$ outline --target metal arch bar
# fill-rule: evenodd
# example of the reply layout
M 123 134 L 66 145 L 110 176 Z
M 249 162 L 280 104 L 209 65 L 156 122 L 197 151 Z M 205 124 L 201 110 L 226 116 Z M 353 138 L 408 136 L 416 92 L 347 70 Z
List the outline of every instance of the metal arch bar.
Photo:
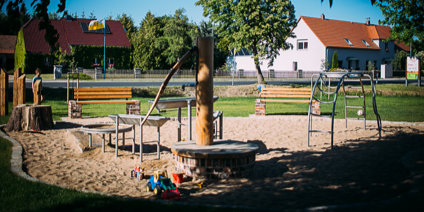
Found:
M 379 138 L 381 138 L 381 128 L 382 130 L 381 122 L 381 118 L 378 112 L 376 102 L 376 92 L 375 85 L 373 80 L 373 76 L 371 77 L 368 73 L 360 72 L 336 73 L 326 73 L 322 72 L 316 80 L 313 86 L 311 92 L 311 96 L 308 111 L 307 141 L 307 145 L 310 146 L 310 132 L 319 132 L 316 130 L 312 130 L 312 118 L 311 114 L 312 106 L 312 101 L 315 100 L 321 101 L 314 97 L 315 90 L 317 86 L 318 81 L 324 77 L 329 78 L 340 78 L 336 88 L 336 91 L 332 94 L 334 94 L 332 114 L 331 115 L 332 120 L 331 127 L 331 148 L 333 148 L 334 132 L 334 121 L 335 109 L 339 90 L 341 85 L 345 86 L 344 85 L 345 78 L 359 78 L 361 82 L 361 85 L 364 98 L 364 105 L 365 103 L 365 96 L 362 82 L 361 77 L 367 77 L 370 79 L 373 95 L 373 110 L 376 116 L 379 133 Z M 311 85 L 312 87 L 312 82 L 314 75 L 312 75 L 311 80 Z M 365 124 L 366 127 L 366 121 Z M 327 102 L 330 103 L 332 102 Z

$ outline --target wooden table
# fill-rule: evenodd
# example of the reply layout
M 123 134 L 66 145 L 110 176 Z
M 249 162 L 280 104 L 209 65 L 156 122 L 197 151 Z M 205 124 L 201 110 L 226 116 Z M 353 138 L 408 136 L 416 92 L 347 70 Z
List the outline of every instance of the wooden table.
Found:
M 181 141 L 181 108 L 187 107 L 188 119 L 188 140 L 192 140 L 192 117 L 191 108 L 192 106 L 196 106 L 196 98 L 194 97 L 190 97 L 186 98 L 176 98 L 159 100 L 156 106 L 157 110 L 176 108 L 178 109 L 178 141 Z M 213 100 L 214 102 L 219 99 L 219 97 L 214 95 Z M 148 102 L 150 107 L 152 103 L 153 105 L 154 100 L 149 100 Z
M 140 162 L 142 162 L 143 144 L 143 127 L 141 124 L 145 116 L 141 115 L 125 114 L 116 114 L 114 115 L 109 115 L 110 118 L 115 122 L 116 126 L 116 131 L 118 131 L 119 125 L 120 123 L 124 124 L 133 125 L 133 126 L 138 125 L 140 126 L 140 135 L 139 142 L 140 148 L 139 146 L 140 156 Z M 144 125 L 149 126 L 157 127 L 157 159 L 160 159 L 160 127 L 167 122 L 171 118 L 165 117 L 153 116 L 149 116 L 147 120 Z M 117 157 L 118 153 L 117 142 L 117 140 L 116 141 L 115 156 Z M 135 151 L 134 146 L 133 144 L 132 152 L 134 155 Z M 133 136 L 135 139 L 135 129 L 133 132 Z M 135 141 L 133 138 L 133 142 L 135 143 Z

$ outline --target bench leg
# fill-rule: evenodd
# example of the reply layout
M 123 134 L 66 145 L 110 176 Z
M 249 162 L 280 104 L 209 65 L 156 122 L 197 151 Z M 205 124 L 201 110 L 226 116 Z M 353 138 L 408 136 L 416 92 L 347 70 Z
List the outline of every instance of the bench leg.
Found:
M 89 135 L 89 146 L 91 149 L 92 145 L 92 134 L 91 133 L 87 134 Z
M 266 111 L 266 103 L 261 101 L 260 99 L 256 99 L 255 110 L 255 115 L 265 115 Z
M 70 102 L 69 100 L 68 109 L 68 117 L 71 118 L 81 118 L 82 116 L 82 106 L 81 104 L 77 104 L 75 100 L 71 100 Z
M 126 112 L 127 114 L 131 114 L 140 115 L 140 102 L 141 101 L 137 100 L 133 103 L 127 103 L 126 106 Z
M 220 136 L 219 134 L 219 139 L 223 139 L 223 112 L 221 112 L 219 119 L 219 128 L 220 128 L 219 132 Z
M 135 125 L 133 125 L 132 128 L 133 132 L 132 147 L 132 154 L 136 153 L 135 152 Z
M 105 150 L 105 134 L 102 134 L 102 151 L 104 154 Z

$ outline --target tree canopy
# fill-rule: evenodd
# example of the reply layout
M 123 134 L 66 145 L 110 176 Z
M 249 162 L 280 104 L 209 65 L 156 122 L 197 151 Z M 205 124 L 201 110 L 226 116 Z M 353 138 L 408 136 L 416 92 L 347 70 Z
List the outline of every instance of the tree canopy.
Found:
M 380 8 L 385 18 L 384 20 L 380 21 L 380 24 L 386 24 L 392 26 L 391 34 L 391 38 L 394 39 L 400 40 L 408 44 L 412 43 L 414 37 L 420 41 L 424 41 L 424 1 L 420 0 L 376 0 L 375 5 Z
M 17 35 L 19 30 L 23 24 L 24 24 L 30 19 L 30 15 L 27 13 L 27 9 L 25 4 L 24 2 L 20 3 L 17 1 L 9 1 L 6 7 L 6 11 L 5 15 L 4 13 L 0 11 L 0 34 Z
M 57 49 L 57 42 L 59 38 L 57 32 L 51 24 L 49 18 L 48 7 L 50 4 L 50 0 L 32 0 L 31 6 L 34 10 L 34 17 L 42 19 L 39 25 L 39 29 L 46 31 L 45 35 L 45 39 L 48 43 L 50 45 L 51 53 L 55 52 Z M 6 2 L 9 2 L 7 8 L 10 5 L 15 8 L 25 8 L 25 3 L 21 0 L 0 0 L 0 9 L 2 9 Z M 57 13 L 61 13 L 65 10 L 65 6 L 66 0 L 59 0 Z
M 258 0 L 238 1 L 216 0 L 200 0 L 195 3 L 204 7 L 204 16 L 208 16 L 213 23 L 217 24 L 217 33 L 221 36 L 224 41 L 228 42 L 228 49 L 235 49 L 240 50 L 244 48 L 252 51 L 258 78 L 258 83 L 265 83 L 260 66 L 260 59 L 268 59 L 270 67 L 280 50 L 289 48 L 291 45 L 286 43 L 286 39 L 294 36 L 290 31 L 296 24 L 294 7 L 289 0 Z
M 142 70 L 164 69 L 168 69 L 187 51 L 193 46 L 195 39 L 198 35 L 197 26 L 188 22 L 188 18 L 184 15 L 184 11 L 179 9 L 175 11 L 174 16 L 168 16 L 156 17 L 150 12 L 147 13 L 138 30 L 133 36 L 131 40 L 134 49 L 131 55 L 134 67 L 144 69 Z M 183 67 L 188 68 L 193 67 L 194 61 L 194 57 L 191 61 L 187 61 Z

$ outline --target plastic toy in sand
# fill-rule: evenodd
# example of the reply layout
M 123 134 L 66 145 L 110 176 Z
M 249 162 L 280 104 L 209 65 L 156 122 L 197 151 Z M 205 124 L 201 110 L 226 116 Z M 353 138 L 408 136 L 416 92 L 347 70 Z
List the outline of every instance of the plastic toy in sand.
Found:
M 144 178 L 144 172 L 143 168 L 142 168 L 138 165 L 133 169 L 135 170 L 131 170 L 131 179 L 134 178 L 138 178 L 136 179 L 140 180 Z
M 150 179 L 146 186 L 146 191 L 151 192 L 149 191 L 153 191 L 155 195 L 160 196 L 165 200 L 179 200 L 181 196 L 180 192 L 167 176 L 166 172 L 162 171 L 156 171 L 150 178 Z
M 172 173 L 172 180 L 175 184 L 179 184 L 183 183 L 183 173 Z

